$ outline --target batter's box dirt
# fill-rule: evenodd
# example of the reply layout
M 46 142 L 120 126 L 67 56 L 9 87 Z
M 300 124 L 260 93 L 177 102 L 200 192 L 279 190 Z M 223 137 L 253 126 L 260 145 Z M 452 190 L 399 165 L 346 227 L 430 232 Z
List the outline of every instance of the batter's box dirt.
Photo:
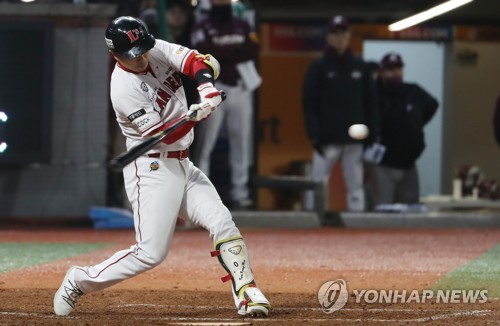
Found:
M 356 304 L 355 298 L 351 296 L 345 307 L 330 314 L 323 313 L 316 294 L 324 283 L 340 279 L 345 280 L 350 290 L 417 290 L 430 289 L 452 271 L 473 263 L 474 268 L 462 270 L 466 274 L 461 278 L 454 277 L 439 285 L 446 289 L 459 289 L 467 286 L 471 289 L 486 289 L 496 297 L 498 281 L 496 247 L 500 238 L 500 231 L 495 229 L 445 230 L 356 230 L 329 228 L 314 230 L 243 230 L 252 254 L 252 262 L 257 282 L 274 306 L 269 319 L 249 319 L 237 315 L 230 291 L 230 285 L 219 282 L 224 269 L 208 254 L 212 244 L 206 232 L 192 231 L 180 232 L 174 235 L 171 251 L 165 262 L 156 268 L 101 292 L 86 294 L 70 317 L 56 317 L 53 312 L 53 297 L 67 269 L 72 265 L 88 266 L 108 257 L 117 250 L 129 247 L 134 232 L 130 230 L 105 231 L 91 230 L 0 231 L 0 239 L 5 242 L 57 243 L 114 243 L 113 247 L 14 270 L 0 274 L 0 325 L 180 325 L 184 324 L 219 325 L 249 324 L 254 325 L 452 325 L 497 325 L 500 318 L 500 300 L 490 300 L 481 304 L 440 304 L 428 302 L 424 304 L 378 304 L 372 303 Z M 481 273 L 485 278 L 483 283 L 468 284 Z
M 69 317 L 56 317 L 52 311 L 52 303 L 54 292 L 46 289 L 2 289 L 0 293 L 0 325 L 176 325 L 237 325 L 294 325 L 397 324 L 470 325 L 497 325 L 500 318 L 500 305 L 498 300 L 493 300 L 480 304 L 438 304 L 429 302 L 424 304 L 358 304 L 350 302 L 343 308 L 330 314 L 323 313 L 314 295 L 283 293 L 268 293 L 274 307 L 269 319 L 250 319 L 238 315 L 227 292 L 186 291 L 124 290 L 108 290 L 83 296 L 76 309 Z

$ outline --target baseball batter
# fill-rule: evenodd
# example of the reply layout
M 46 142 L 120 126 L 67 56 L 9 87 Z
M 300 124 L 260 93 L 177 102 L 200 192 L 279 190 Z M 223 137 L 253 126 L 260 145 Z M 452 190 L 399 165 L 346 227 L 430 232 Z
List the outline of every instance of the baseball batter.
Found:
M 103 289 L 144 272 L 160 264 L 166 257 L 178 216 L 208 230 L 216 246 L 211 256 L 216 256 L 228 274 L 222 281 L 231 280 L 234 301 L 239 314 L 260 317 L 267 317 L 270 307 L 269 302 L 255 284 L 245 243 L 230 214 L 209 179 L 188 159 L 188 149 L 193 139 L 192 129 L 196 122 L 208 118 L 221 102 L 220 92 L 212 85 L 218 76 L 220 67 L 216 59 L 179 45 L 155 39 L 147 30 L 143 22 L 131 17 L 118 17 L 106 29 L 106 44 L 117 62 L 111 78 L 110 94 L 117 120 L 127 140 L 127 148 L 137 145 L 147 137 L 165 129 L 192 111 L 196 111 L 195 117 L 167 137 L 157 146 L 124 168 L 123 173 L 127 195 L 132 205 L 136 235 L 136 243 L 127 249 L 117 252 L 106 260 L 93 266 L 69 268 L 54 298 L 54 311 L 56 315 L 63 316 L 69 315 L 82 295 Z M 201 102 L 188 108 L 180 77 L 182 73 L 197 81 Z

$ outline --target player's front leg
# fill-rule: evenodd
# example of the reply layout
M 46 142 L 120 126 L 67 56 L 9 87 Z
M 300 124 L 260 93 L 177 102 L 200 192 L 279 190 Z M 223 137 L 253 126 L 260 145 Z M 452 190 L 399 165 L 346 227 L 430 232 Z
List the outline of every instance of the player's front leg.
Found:
M 241 236 L 238 236 L 221 240 L 215 244 L 215 251 L 212 252 L 212 256 L 216 256 L 221 264 L 228 273 L 227 275 L 221 278 L 223 282 L 232 280 L 232 290 L 235 303 L 240 315 L 247 315 L 253 317 L 267 317 L 271 308 L 270 303 L 261 291 L 257 288 L 252 271 L 246 244 Z
M 219 261 L 229 274 L 222 281 L 232 280 L 232 290 L 235 303 L 239 314 L 260 317 L 267 317 L 271 307 L 269 301 L 256 286 L 252 272 L 246 245 L 232 218 L 230 211 L 223 204 L 215 188 L 206 176 L 190 162 L 186 162 L 186 170 L 190 171 L 187 189 L 179 215 L 195 224 L 208 230 L 215 243 L 215 251 L 211 252 L 213 257 L 217 256 Z

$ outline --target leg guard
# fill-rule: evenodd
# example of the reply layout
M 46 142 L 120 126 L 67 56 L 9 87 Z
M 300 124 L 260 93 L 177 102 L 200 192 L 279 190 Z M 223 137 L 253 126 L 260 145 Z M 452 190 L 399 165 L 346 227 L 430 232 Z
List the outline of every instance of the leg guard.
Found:
M 268 300 L 256 286 L 251 268 L 246 245 L 241 237 L 237 236 L 232 238 L 225 239 L 218 242 L 215 247 L 215 251 L 212 252 L 212 256 L 217 256 L 221 264 L 229 274 L 221 278 L 222 282 L 232 281 L 232 287 L 233 297 L 239 314 L 244 315 L 249 315 L 257 317 L 266 317 L 271 306 Z

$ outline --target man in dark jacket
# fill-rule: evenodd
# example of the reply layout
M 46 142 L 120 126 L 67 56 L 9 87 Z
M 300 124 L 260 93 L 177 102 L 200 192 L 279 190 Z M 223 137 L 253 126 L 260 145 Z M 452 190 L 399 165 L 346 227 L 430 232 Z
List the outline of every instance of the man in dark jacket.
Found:
M 493 122 L 493 126 L 495 139 L 498 145 L 500 145 L 500 94 L 497 98 L 497 99 L 494 111 Z
M 381 119 L 380 142 L 385 148 L 385 153 L 379 164 L 373 166 L 372 183 L 372 192 L 373 200 L 376 210 L 378 205 L 389 204 L 406 204 L 410 205 L 419 203 L 419 189 L 418 172 L 416 166 L 416 162 L 425 148 L 424 127 L 433 117 L 438 107 L 438 101 L 418 85 L 403 82 L 403 61 L 400 55 L 396 53 L 388 53 L 382 58 L 377 87 Z
M 347 19 L 343 16 L 335 16 L 327 24 L 326 45 L 323 56 L 310 65 L 305 77 L 303 87 L 303 108 L 307 132 L 314 149 L 312 165 L 312 176 L 313 180 L 322 182 L 327 185 L 333 166 L 341 159 L 344 178 L 347 189 L 347 206 L 350 211 L 361 211 L 365 209 L 365 203 L 363 185 L 363 164 L 362 159 L 363 143 L 375 139 L 378 133 L 378 116 L 374 84 L 370 68 L 363 60 L 353 55 L 349 47 L 351 33 Z M 348 133 L 349 127 L 356 124 L 363 124 L 368 127 L 369 135 L 367 139 L 360 140 L 351 138 Z M 311 209 L 313 205 L 313 198 L 312 193 L 308 192 L 306 198 L 306 207 Z

